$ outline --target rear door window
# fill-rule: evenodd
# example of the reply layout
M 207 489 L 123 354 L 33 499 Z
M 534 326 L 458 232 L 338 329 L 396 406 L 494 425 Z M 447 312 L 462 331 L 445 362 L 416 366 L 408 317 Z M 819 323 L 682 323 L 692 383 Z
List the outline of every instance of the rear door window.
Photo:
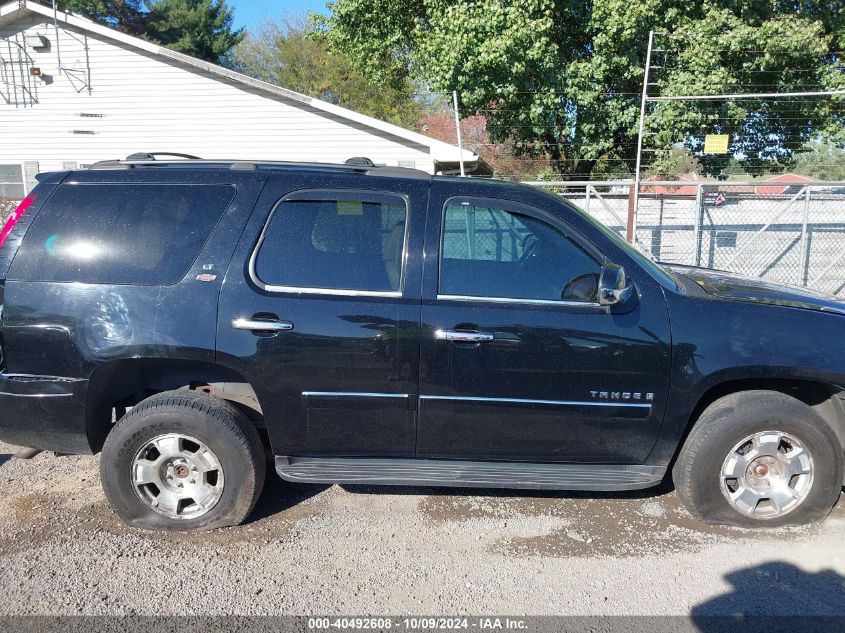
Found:
M 404 199 L 398 196 L 373 192 L 319 192 L 302 192 L 283 200 L 276 207 L 264 232 L 254 259 L 253 274 L 258 282 L 270 291 L 303 290 L 330 292 L 345 291 L 377 293 L 399 293 L 401 286 L 405 243 L 407 207 Z
M 45 281 L 145 285 L 168 285 L 176 283 L 185 276 L 235 195 L 235 188 L 229 185 L 150 184 L 67 184 L 59 187 L 40 212 L 27 232 L 9 273 L 9 278 L 25 281 Z

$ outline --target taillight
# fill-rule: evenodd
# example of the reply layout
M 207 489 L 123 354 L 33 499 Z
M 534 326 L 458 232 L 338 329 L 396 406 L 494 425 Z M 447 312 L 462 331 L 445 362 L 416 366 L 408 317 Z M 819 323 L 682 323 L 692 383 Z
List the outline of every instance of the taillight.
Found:
M 34 194 L 30 194 L 20 203 L 8 220 L 0 233 L 0 249 L 2 248 L 14 227 L 27 210 L 37 199 Z

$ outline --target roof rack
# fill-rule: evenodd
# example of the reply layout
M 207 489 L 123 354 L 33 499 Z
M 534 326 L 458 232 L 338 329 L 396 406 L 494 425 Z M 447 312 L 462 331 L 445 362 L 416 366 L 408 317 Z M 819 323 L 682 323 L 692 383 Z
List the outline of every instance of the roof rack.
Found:
M 233 170 L 288 169 L 352 172 L 370 175 L 425 179 L 431 178 L 430 174 L 421 170 L 411 168 L 374 165 L 373 160 L 363 157 L 353 157 L 341 164 L 333 163 L 279 161 L 251 161 L 240 159 L 202 159 L 186 154 L 167 152 L 133 153 L 125 159 L 99 161 L 89 166 L 89 169 L 129 169 L 137 167 L 225 167 Z M 155 156 L 177 156 L 180 160 L 157 160 Z
M 133 153 L 126 158 L 127 161 L 139 161 L 157 160 L 156 156 L 168 156 L 196 160 L 201 160 L 200 157 L 188 154 L 173 152 L 154 152 L 152 153 Z

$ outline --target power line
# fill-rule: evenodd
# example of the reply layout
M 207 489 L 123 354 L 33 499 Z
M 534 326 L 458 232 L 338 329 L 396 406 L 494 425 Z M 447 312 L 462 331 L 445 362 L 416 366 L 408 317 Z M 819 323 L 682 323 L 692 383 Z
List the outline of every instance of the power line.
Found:
M 755 93 L 733 94 L 694 95 L 651 96 L 646 98 L 651 101 L 686 100 L 741 100 L 765 98 L 777 99 L 782 97 L 813 96 L 830 96 L 841 95 L 845 96 L 845 90 L 836 90 L 834 91 L 800 92 L 780 93 Z
M 783 50 L 751 49 L 706 49 L 700 52 L 713 53 L 759 54 L 762 53 L 773 55 L 784 55 L 789 54 L 796 55 L 822 57 L 845 55 L 845 51 L 839 50 L 826 51 L 821 53 L 812 53 L 805 50 Z M 689 39 L 684 39 L 685 47 L 677 49 L 653 49 L 652 53 L 675 53 L 679 55 L 691 54 L 692 47 L 689 44 Z

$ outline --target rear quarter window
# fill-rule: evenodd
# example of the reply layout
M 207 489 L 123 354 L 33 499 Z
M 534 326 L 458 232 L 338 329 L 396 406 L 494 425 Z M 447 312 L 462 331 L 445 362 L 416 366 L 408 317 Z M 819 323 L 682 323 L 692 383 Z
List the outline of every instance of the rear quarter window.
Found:
M 185 276 L 235 195 L 235 188 L 229 185 L 139 184 L 67 184 L 59 186 L 31 225 L 12 264 L 8 277 L 16 280 L 146 285 L 168 285 L 176 283 Z

